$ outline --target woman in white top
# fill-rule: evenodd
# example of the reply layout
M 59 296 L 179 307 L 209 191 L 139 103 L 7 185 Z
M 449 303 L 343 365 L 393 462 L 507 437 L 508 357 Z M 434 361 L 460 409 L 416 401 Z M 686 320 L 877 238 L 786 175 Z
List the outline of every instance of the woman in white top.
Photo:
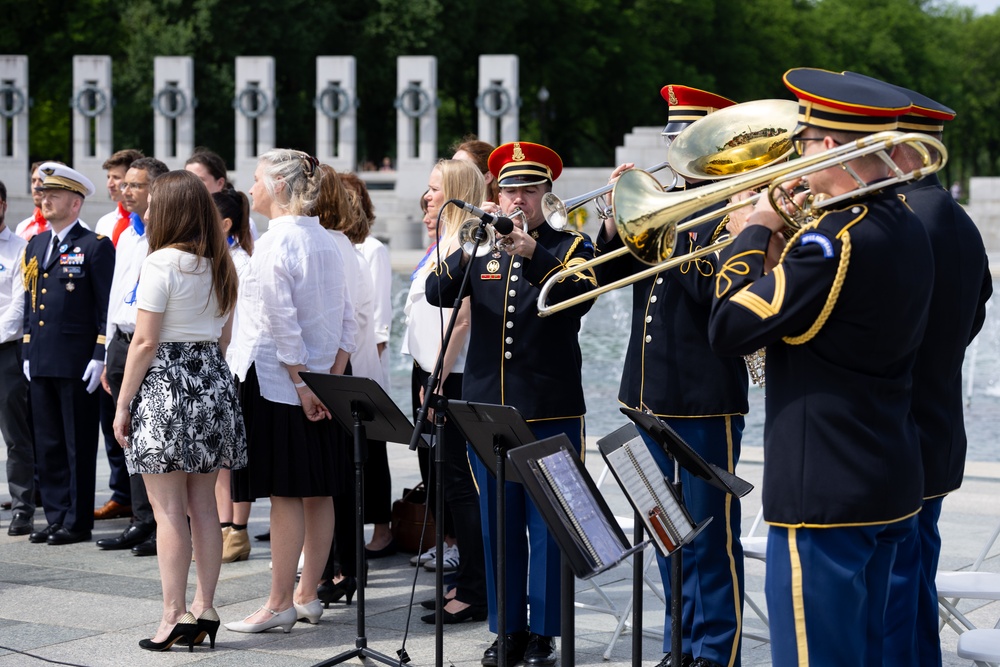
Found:
M 244 280 L 253 250 L 253 238 L 250 228 L 250 205 L 246 195 L 234 189 L 228 188 L 212 193 L 213 201 L 219 211 L 222 226 L 240 283 Z M 247 560 L 252 549 L 246 529 L 251 509 L 251 502 L 233 503 L 231 493 L 231 474 L 224 468 L 219 474 L 216 484 L 216 497 L 223 540 L 222 563 Z M 233 340 L 238 334 L 238 320 L 234 312 L 233 326 Z M 186 168 L 205 182 L 205 178 L 190 167 L 194 164 L 190 160 Z M 227 362 L 231 361 L 232 354 L 228 353 Z
M 267 602 L 243 621 L 225 626 L 237 632 L 258 632 L 279 626 L 288 633 L 298 618 L 317 623 L 323 610 L 315 592 L 333 539 L 334 515 L 332 496 L 339 494 L 352 472 L 327 410 L 300 377 L 300 371 L 342 374 L 355 347 L 356 326 L 347 293 L 343 261 L 332 237 L 309 212 L 313 210 L 322 180 L 316 159 L 299 151 L 276 148 L 260 156 L 250 193 L 254 210 L 270 218 L 268 232 L 258 239 L 238 301 L 239 329 L 232 361 L 233 372 L 238 376 L 248 438 L 248 467 L 233 474 L 233 501 L 243 501 L 270 496 L 271 509 L 272 584 Z M 299 585 L 295 586 L 296 566 L 301 552 L 304 560 Z
M 373 328 L 381 369 L 381 375 L 370 375 L 389 393 L 389 356 L 387 349 L 393 316 L 391 287 L 392 271 L 387 248 L 370 233 L 375 221 L 374 208 L 364 181 L 355 174 L 350 172 L 338 174 L 350 197 L 354 223 L 345 232 L 354 243 L 367 263 L 373 282 Z M 364 548 L 367 559 L 387 557 L 396 553 L 397 549 L 390 530 L 391 510 L 393 495 L 386 443 L 377 441 L 370 441 L 364 471 L 364 522 L 373 525 L 371 540 Z
M 485 182 L 479 170 L 471 163 L 460 160 L 440 160 L 432 170 L 425 198 L 428 207 L 427 215 L 438 220 L 431 238 L 436 242 L 413 273 L 405 310 L 407 327 L 402 350 L 414 358 L 413 393 L 414 412 L 418 409 L 427 383 L 439 353 L 445 328 L 451 317 L 451 309 L 432 306 L 427 302 L 424 287 L 427 275 L 459 246 L 458 231 L 468 215 L 458 206 L 444 206 L 449 199 L 479 204 L 485 200 Z M 456 585 L 448 593 L 444 610 L 444 623 L 486 619 L 486 579 L 478 496 L 472 477 L 465 440 L 456 427 L 446 422 L 443 453 L 443 486 L 446 533 L 453 536 L 461 555 L 457 566 Z M 469 301 L 466 297 L 462 302 L 452 337 L 444 355 L 443 369 L 435 392 L 451 398 L 461 398 L 462 374 L 469 342 Z M 426 622 L 435 623 L 434 614 L 421 617 Z M 424 605 L 433 608 L 433 602 Z
M 148 216 L 149 255 L 143 263 L 137 291 L 137 324 L 130 346 L 114 422 L 115 437 L 125 450 L 129 474 L 142 474 L 158 527 L 158 556 L 164 600 L 163 616 L 154 637 L 140 641 L 141 648 L 163 651 L 183 637 L 192 645 L 209 635 L 212 647 L 220 621 L 212 605 L 220 569 L 221 541 L 214 491 L 217 469 L 243 467 L 246 462 L 246 445 L 243 422 L 234 383 L 224 359 L 237 292 L 237 275 L 220 228 L 217 211 L 199 179 L 181 170 L 160 176 L 151 188 Z M 197 590 L 189 610 L 185 608 L 186 585 L 193 550 L 196 556 Z

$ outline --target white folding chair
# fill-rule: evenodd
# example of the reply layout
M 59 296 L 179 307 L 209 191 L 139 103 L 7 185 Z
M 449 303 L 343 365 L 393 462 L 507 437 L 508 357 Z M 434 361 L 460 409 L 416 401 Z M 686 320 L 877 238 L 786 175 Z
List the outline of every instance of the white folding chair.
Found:
M 767 539 L 766 535 L 757 536 L 756 532 L 763 519 L 763 508 L 760 508 L 746 536 L 740 538 L 744 554 L 744 559 L 752 559 L 766 563 L 766 553 Z M 745 593 L 744 600 L 745 604 L 751 608 L 767 630 L 763 634 L 747 628 L 744 619 L 743 636 L 747 638 L 765 642 L 769 642 L 769 623 L 766 613 L 753 599 L 749 594 Z
M 972 660 L 980 667 L 995 667 L 1000 660 L 1000 629 L 973 629 L 961 634 L 958 640 L 957 653 L 959 657 Z
M 959 635 L 977 628 L 958 608 L 959 599 L 1000 600 L 1000 574 L 978 571 L 982 565 L 1000 534 L 1000 521 L 996 526 L 968 571 L 938 571 L 935 578 L 938 596 L 940 621 L 939 630 L 947 624 Z M 1000 620 L 996 627 L 1000 628 Z

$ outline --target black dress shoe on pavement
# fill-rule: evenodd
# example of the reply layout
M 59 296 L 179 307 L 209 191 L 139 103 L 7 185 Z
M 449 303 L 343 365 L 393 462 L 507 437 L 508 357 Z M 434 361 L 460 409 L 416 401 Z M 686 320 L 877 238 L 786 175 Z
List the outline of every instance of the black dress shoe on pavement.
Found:
M 14 512 L 7 531 L 9 536 L 19 536 L 28 535 L 33 532 L 33 516 L 22 510 L 18 510 Z
M 50 535 L 61 529 L 61 524 L 52 524 L 41 530 L 30 533 L 29 538 L 29 542 L 37 544 L 46 543 Z
M 694 660 L 693 656 L 689 654 L 682 654 L 680 663 L 681 667 L 691 667 Z M 657 667 L 673 667 L 671 660 L 671 653 L 667 652 L 658 664 Z
M 524 660 L 526 664 L 531 665 L 543 666 L 554 665 L 556 661 L 556 651 L 554 638 L 531 633 L 524 654 Z
M 156 537 L 154 532 L 148 539 L 135 546 L 131 549 L 132 554 L 136 556 L 157 556 Z
M 484 667 L 512 667 L 523 659 L 529 636 L 528 631 L 518 631 L 520 632 L 510 633 L 505 636 L 506 654 L 506 664 L 502 666 L 498 665 L 499 659 L 499 648 L 500 636 L 493 643 L 484 653 L 481 663 Z
M 477 621 L 481 621 L 486 620 L 488 612 L 486 605 L 470 605 L 470 606 L 457 612 L 453 613 L 443 609 L 443 624 L 457 624 L 468 620 Z M 436 623 L 435 612 L 427 615 L 422 616 L 421 620 L 426 623 L 432 624 Z
M 262 541 L 270 541 L 270 531 L 261 534 L 255 535 L 255 540 Z
M 117 537 L 99 539 L 96 543 L 99 548 L 103 550 L 120 550 L 129 549 L 147 540 L 152 533 L 150 528 L 136 524 L 130 524 Z
M 720 664 L 709 660 L 705 658 L 700 657 L 695 659 L 691 663 L 691 667 L 722 667 Z
M 62 527 L 48 535 L 47 542 L 50 545 L 65 545 L 88 541 L 91 539 L 91 531 L 72 531 Z
M 392 539 L 388 544 L 380 549 L 375 550 L 371 550 L 366 547 L 364 548 L 366 558 L 371 559 L 376 559 L 391 556 L 397 553 L 398 549 L 396 542 Z

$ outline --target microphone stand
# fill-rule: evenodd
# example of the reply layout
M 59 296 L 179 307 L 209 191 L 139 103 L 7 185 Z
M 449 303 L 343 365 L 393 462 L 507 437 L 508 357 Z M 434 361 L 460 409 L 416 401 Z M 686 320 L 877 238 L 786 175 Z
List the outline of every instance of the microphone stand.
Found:
M 433 401 L 435 408 L 434 476 L 436 521 L 435 526 L 436 599 L 435 612 L 435 667 L 443 667 L 443 616 L 444 612 L 443 575 L 443 481 L 442 477 L 444 426 L 444 412 L 447 407 L 447 397 L 433 393 L 443 370 L 444 357 L 452 336 L 461 304 L 466 292 L 470 277 L 469 265 L 475 258 L 475 248 L 467 262 L 460 286 L 433 370 L 425 386 L 424 397 L 415 421 L 415 426 L 410 442 L 410 449 L 415 451 L 421 438 L 423 424 Z M 487 239 L 486 222 L 485 218 L 479 224 L 474 235 L 477 249 Z

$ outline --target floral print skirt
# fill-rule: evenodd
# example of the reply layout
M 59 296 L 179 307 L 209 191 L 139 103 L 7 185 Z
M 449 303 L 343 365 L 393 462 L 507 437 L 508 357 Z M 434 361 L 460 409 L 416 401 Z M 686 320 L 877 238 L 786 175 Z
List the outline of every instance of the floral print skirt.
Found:
M 209 473 L 221 468 L 244 468 L 248 459 L 244 423 L 233 377 L 217 342 L 168 342 L 159 344 L 155 357 L 130 407 L 131 429 L 125 456 L 129 474 L 167 473 L 180 470 L 190 473 Z

